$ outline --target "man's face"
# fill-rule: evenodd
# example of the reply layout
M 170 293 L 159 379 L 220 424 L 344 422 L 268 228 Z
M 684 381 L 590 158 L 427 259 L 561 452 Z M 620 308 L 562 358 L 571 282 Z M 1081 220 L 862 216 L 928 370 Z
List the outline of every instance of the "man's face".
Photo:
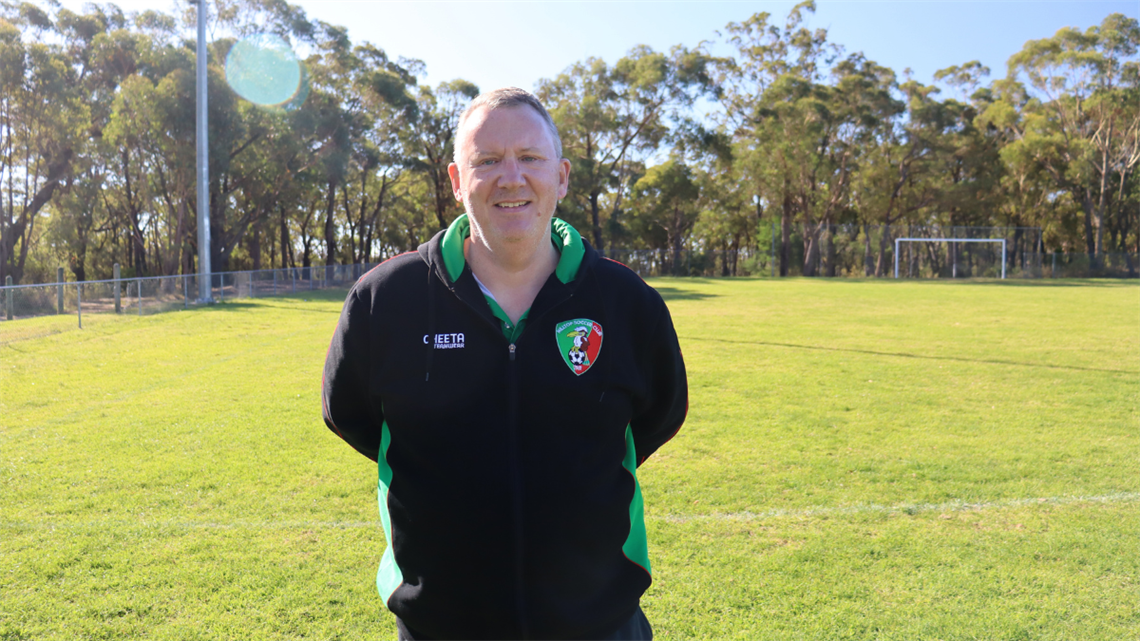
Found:
M 535 243 L 546 234 L 559 199 L 566 195 L 570 163 L 556 156 L 552 135 L 541 116 L 528 106 L 491 109 L 481 108 L 469 115 L 457 137 L 457 162 L 448 166 L 455 198 L 462 202 L 471 220 L 473 234 L 493 249 L 505 249 L 520 243 Z

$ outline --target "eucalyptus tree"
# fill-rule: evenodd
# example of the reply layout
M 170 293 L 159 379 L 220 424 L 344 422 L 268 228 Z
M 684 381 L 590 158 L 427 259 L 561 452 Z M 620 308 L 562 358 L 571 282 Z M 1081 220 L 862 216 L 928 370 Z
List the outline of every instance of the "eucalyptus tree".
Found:
M 760 13 L 743 22 L 728 25 L 729 42 L 736 50 L 736 57 L 724 64 L 721 71 L 726 87 L 723 100 L 725 123 L 735 139 L 735 153 L 747 169 L 754 197 L 781 213 L 781 274 L 788 274 L 792 225 L 799 223 L 803 239 L 803 274 L 813 275 L 821 261 L 827 274 L 835 274 L 834 241 L 830 229 L 852 211 L 852 183 L 866 149 L 874 144 L 883 124 L 901 114 L 904 105 L 894 97 L 894 73 L 858 54 L 843 57 L 841 48 L 828 41 L 825 29 L 809 30 L 804 24 L 805 14 L 815 10 L 815 3 L 808 1 L 793 7 L 783 28 L 772 24 L 768 13 Z
M 953 89 L 956 95 L 939 102 L 931 102 L 920 119 L 935 128 L 932 179 L 943 181 L 938 196 L 940 209 L 946 216 L 942 224 L 982 226 L 999 222 L 993 214 L 1001 205 L 994 200 L 1000 195 L 1000 184 L 1004 169 L 999 156 L 1000 148 L 1006 141 L 999 133 L 989 128 L 987 122 L 980 117 L 994 100 L 993 91 L 982 86 L 982 78 L 989 75 L 989 69 L 975 60 L 962 65 L 947 68 L 935 72 L 935 80 Z M 1010 224 L 1021 225 L 1020 212 L 1011 212 Z
M 459 117 L 469 101 L 479 94 L 479 88 L 472 83 L 461 79 L 439 84 L 434 90 L 428 87 L 420 87 L 416 99 L 416 108 L 412 125 L 414 134 L 412 167 L 421 175 L 429 193 L 430 200 L 423 205 L 431 205 L 435 217 L 436 230 L 445 228 L 462 212 L 454 198 L 449 175 L 447 169 L 453 158 L 455 138 Z
M 940 105 L 933 97 L 938 88 L 909 80 L 898 87 L 905 103 L 905 112 L 879 120 L 875 133 L 866 144 L 859 168 L 852 185 L 852 205 L 858 214 L 863 240 L 864 276 L 885 276 L 890 262 L 890 227 L 904 221 L 916 222 L 921 212 L 937 201 L 937 191 L 929 178 L 933 170 L 933 159 L 942 131 Z M 875 227 L 878 231 L 878 251 L 871 250 Z
M 768 209 L 779 212 L 781 235 L 779 252 L 780 275 L 788 275 L 793 226 L 804 203 L 803 190 L 797 188 L 800 172 L 814 149 L 809 139 L 818 123 L 807 111 L 822 104 L 827 69 L 841 54 L 840 48 L 827 41 L 827 31 L 819 29 L 812 31 L 805 26 L 805 13 L 815 13 L 815 2 L 808 0 L 797 5 L 790 11 L 783 27 L 771 23 L 771 13 L 758 13 L 741 22 L 728 24 L 725 30 L 727 42 L 735 51 L 734 57 L 716 61 L 717 81 L 724 89 L 720 94 L 722 125 L 732 137 L 734 154 L 743 169 L 753 197 L 758 203 L 769 203 Z
M 1140 159 L 1140 65 L 1136 54 L 1140 43 L 1140 28 L 1136 19 L 1114 13 L 1083 32 L 1073 28 L 1063 28 L 1050 38 L 1030 41 L 1009 60 L 1009 79 L 1024 79 L 1031 98 L 1022 105 L 1012 104 L 1008 97 L 1019 95 L 1016 86 L 1006 89 L 1006 98 L 994 104 L 986 119 L 995 126 L 1006 128 L 1014 139 L 1006 158 L 1035 161 L 1051 176 L 1057 187 L 1070 193 L 1083 209 L 1086 250 L 1093 265 L 1105 250 L 1105 232 L 1113 215 L 1128 217 L 1137 215 L 1125 207 L 1116 207 L 1116 203 L 1126 201 L 1131 178 Z
M 390 189 L 405 176 L 409 156 L 413 151 L 412 124 L 416 116 L 416 102 L 412 92 L 417 80 L 413 72 L 415 60 L 406 66 L 389 59 L 385 51 L 367 43 L 354 48 L 353 57 L 355 61 L 344 76 L 346 102 L 351 102 L 353 110 L 360 113 L 366 126 L 350 141 L 351 150 L 345 182 L 341 195 L 350 248 L 345 257 L 351 262 L 371 262 L 375 244 L 383 227 L 385 208 L 389 203 Z
M 636 181 L 631 191 L 629 207 L 633 215 L 632 225 L 638 236 L 648 241 L 651 247 L 657 249 L 669 249 L 672 253 L 671 267 L 674 275 L 681 275 L 682 253 L 686 239 L 696 222 L 700 211 L 698 200 L 700 192 L 697 179 L 689 166 L 677 158 L 671 158 L 663 163 L 647 168 L 644 175 Z
M 28 257 L 38 231 L 37 225 L 45 208 L 67 178 L 83 137 L 87 110 L 78 87 L 77 69 L 61 44 L 52 41 L 59 33 L 52 17 L 34 5 L 5 3 L 0 6 L 0 283 L 8 275 L 17 283 L 24 277 Z
M 642 161 L 656 152 L 669 133 L 671 124 L 676 123 L 700 95 L 715 91 L 710 73 L 710 57 L 702 51 L 676 46 L 668 54 L 657 52 L 646 46 L 637 46 L 611 67 L 596 57 L 575 64 L 553 79 L 539 81 L 537 94 L 551 112 L 561 136 L 564 156 L 572 163 L 569 193 L 559 212 L 574 222 L 588 224 L 592 242 L 600 251 L 606 248 L 606 224 L 620 212 Z

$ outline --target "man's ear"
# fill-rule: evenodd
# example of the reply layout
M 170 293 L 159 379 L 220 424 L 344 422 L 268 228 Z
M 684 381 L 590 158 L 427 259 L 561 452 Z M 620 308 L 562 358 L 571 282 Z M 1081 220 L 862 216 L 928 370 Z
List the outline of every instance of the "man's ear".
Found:
M 456 163 L 453 162 L 448 165 L 448 172 L 452 185 L 454 198 L 461 203 L 463 199 L 460 178 L 459 169 Z
M 560 178 L 559 181 L 559 199 L 565 198 L 568 192 L 569 176 L 571 168 L 571 164 L 569 160 L 565 158 L 561 158 L 559 165 Z

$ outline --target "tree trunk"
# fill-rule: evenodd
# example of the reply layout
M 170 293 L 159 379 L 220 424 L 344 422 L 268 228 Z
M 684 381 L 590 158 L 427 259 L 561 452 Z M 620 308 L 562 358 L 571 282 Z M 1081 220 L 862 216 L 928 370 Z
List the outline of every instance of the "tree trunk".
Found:
M 675 205 L 673 212 L 673 223 L 670 232 L 670 238 L 672 247 L 673 259 L 673 273 L 676 277 L 681 275 L 682 236 L 683 236 L 682 227 L 683 218 L 680 212 L 679 207 Z
M 248 242 L 248 249 L 251 260 L 253 270 L 261 270 L 261 234 L 259 226 L 254 226 L 251 236 Z
M 792 221 L 792 203 L 790 195 L 785 189 L 781 218 L 781 240 L 779 260 L 780 260 L 779 271 L 781 277 L 788 276 L 788 266 L 790 262 L 790 241 Z
M 1090 270 L 1096 270 L 1097 256 L 1096 238 L 1093 229 L 1093 205 L 1091 197 L 1087 190 L 1083 190 L 1081 201 L 1084 213 L 1084 225 L 1086 241 L 1086 248 L 1088 256 Z
M 828 277 L 836 277 L 836 251 L 834 239 L 834 233 L 829 225 L 824 232 L 826 234 L 825 241 L 825 275 Z
M 864 273 L 866 277 L 872 276 L 874 272 L 874 268 L 869 230 L 869 227 L 865 222 L 862 226 L 862 231 L 864 239 Z
M 285 210 L 284 206 L 279 206 L 280 224 L 280 236 L 281 258 L 282 266 L 286 267 L 293 263 L 292 258 L 291 245 L 289 237 Z M 295 267 L 295 264 L 290 265 Z
M 599 199 L 599 193 L 595 191 L 590 194 L 592 232 L 595 248 L 604 256 L 604 243 L 601 224 L 600 223 L 600 215 L 598 199 Z
M 804 250 L 803 276 L 808 277 L 812 277 L 816 276 L 820 250 L 819 245 L 820 239 L 818 226 L 804 223 Z
M 335 264 L 336 253 L 337 249 L 336 242 L 336 233 L 334 216 L 335 210 L 335 194 L 337 185 L 335 179 L 330 179 L 328 183 L 328 189 L 326 197 L 326 212 L 324 228 L 324 233 L 326 248 L 326 254 L 325 263 L 326 267 Z

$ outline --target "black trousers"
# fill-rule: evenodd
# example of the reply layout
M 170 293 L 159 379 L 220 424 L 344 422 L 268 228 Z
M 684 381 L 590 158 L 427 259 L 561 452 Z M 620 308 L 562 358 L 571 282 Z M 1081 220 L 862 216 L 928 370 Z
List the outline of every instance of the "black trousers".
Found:
M 639 606 L 633 616 L 617 630 L 611 634 L 592 641 L 652 641 L 653 635 L 651 626 L 640 607 Z M 397 616 L 398 641 L 434 641 L 427 637 L 421 635 L 410 629 Z

